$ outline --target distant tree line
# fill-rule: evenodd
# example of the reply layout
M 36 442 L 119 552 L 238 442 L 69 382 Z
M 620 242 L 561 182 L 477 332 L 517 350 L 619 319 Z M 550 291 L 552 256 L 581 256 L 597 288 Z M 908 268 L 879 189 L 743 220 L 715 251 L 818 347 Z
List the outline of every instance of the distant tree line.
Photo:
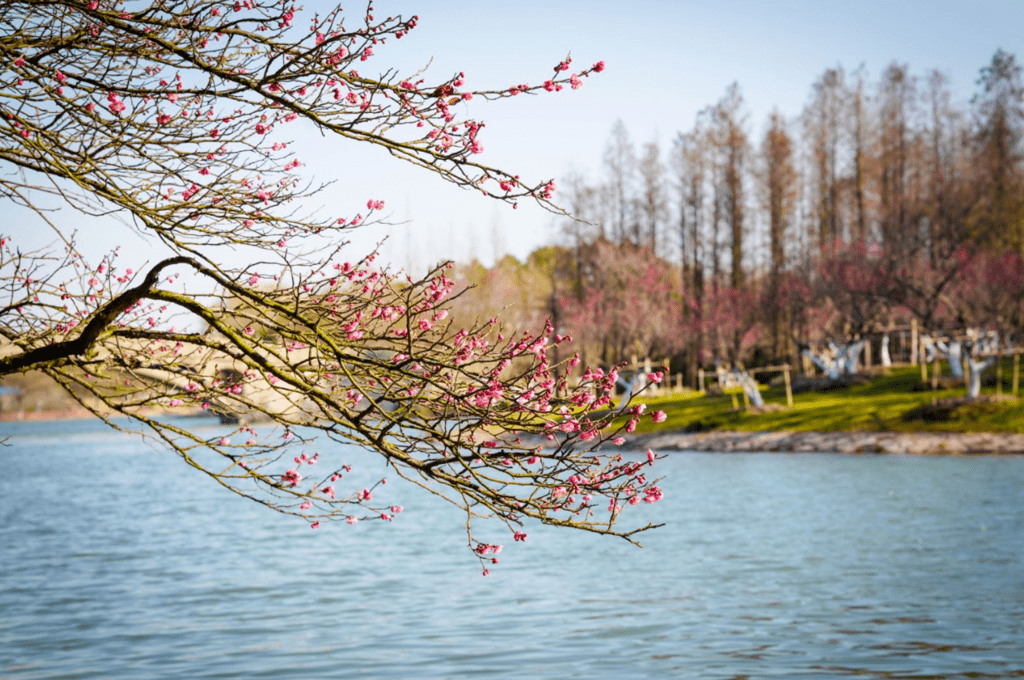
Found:
M 701 110 L 690 129 L 678 133 L 667 150 L 652 141 L 637 148 L 622 121 L 615 123 L 605 149 L 603 170 L 596 182 L 577 172 L 560 183 L 561 199 L 580 220 L 562 220 L 555 245 L 537 250 L 522 264 L 509 257 L 488 270 L 478 265 L 462 268 L 463 279 L 481 287 L 480 295 L 465 298 L 463 313 L 477 313 L 514 303 L 509 323 L 527 325 L 550 316 L 558 333 L 572 333 L 589 362 L 613 364 L 633 356 L 673 357 L 673 369 L 693 378 L 697 367 L 714 361 L 760 363 L 795 361 L 801 345 L 821 339 L 854 337 L 918 321 L 923 329 L 974 326 L 995 328 L 1007 334 L 1021 331 L 1024 314 L 1024 86 L 1016 57 L 999 49 L 979 74 L 976 93 L 968 104 L 955 105 L 947 76 L 937 70 L 914 76 L 905 64 L 893 63 L 872 83 L 862 69 L 827 68 L 812 84 L 805 110 L 791 119 L 774 110 L 755 137 L 738 83 L 730 84 L 721 100 Z

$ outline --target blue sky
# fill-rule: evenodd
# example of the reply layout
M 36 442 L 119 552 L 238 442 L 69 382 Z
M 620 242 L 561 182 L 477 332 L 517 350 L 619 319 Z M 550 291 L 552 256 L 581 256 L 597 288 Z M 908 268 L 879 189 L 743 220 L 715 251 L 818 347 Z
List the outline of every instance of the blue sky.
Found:
M 863 64 L 871 81 L 893 60 L 908 64 L 915 75 L 936 67 L 948 74 L 958 101 L 967 101 L 974 92 L 978 71 L 1000 47 L 1024 59 L 1024 0 L 888 2 L 728 1 L 575 2 L 426 0 L 378 0 L 375 17 L 419 14 L 419 26 L 403 40 L 388 42 L 360 71 L 369 76 L 394 66 L 409 73 L 432 61 L 429 73 L 436 81 L 465 70 L 469 88 L 494 88 L 542 81 L 571 49 L 575 67 L 605 60 L 608 70 L 587 80 L 581 90 L 489 102 L 473 101 L 465 113 L 486 121 L 483 161 L 535 180 L 562 177 L 573 167 L 598 178 L 604 145 L 615 119 L 622 118 L 637 145 L 656 138 L 666 151 L 677 133 L 690 127 L 698 110 L 717 101 L 731 82 L 739 82 L 749 111 L 748 129 L 755 141 L 761 136 L 767 115 L 775 107 L 792 118 L 807 102 L 812 81 L 826 68 L 841 64 L 849 71 Z M 331 214 L 352 215 L 370 198 L 386 200 L 388 213 L 403 226 L 355 232 L 351 248 L 353 257 L 366 252 L 388 232 L 391 238 L 383 251 L 386 258 L 419 271 L 429 262 L 447 258 L 493 260 L 492 234 L 498 231 L 502 249 L 519 257 L 555 237 L 551 215 L 525 202 L 516 210 L 451 186 L 382 152 L 342 140 L 325 140 L 296 126 L 296 149 L 309 174 L 322 181 L 336 181 L 318 202 Z M 18 215 L 6 227 L 31 241 L 47 236 Z M 307 14 L 334 6 L 325 0 L 298 0 Z M 365 4 L 348 4 L 350 27 L 358 26 Z M 147 250 L 131 238 L 129 248 Z M 301 14 L 295 25 L 308 26 Z
M 489 122 L 482 136 L 486 161 L 535 179 L 560 178 L 573 166 L 598 178 L 604 144 L 615 119 L 622 118 L 637 145 L 656 138 L 666 150 L 678 131 L 690 128 L 698 110 L 718 100 L 731 82 L 738 81 L 747 104 L 750 134 L 758 140 L 769 112 L 776 107 L 788 117 L 798 114 L 808 99 L 811 84 L 826 68 L 840 64 L 849 71 L 863 64 L 870 82 L 892 61 L 907 63 L 917 76 L 935 67 L 949 75 L 956 99 L 964 103 L 973 95 L 978 71 L 999 47 L 1024 58 L 1024 4 L 1021 0 L 976 2 L 808 2 L 795 0 L 707 2 L 485 2 L 382 0 L 376 3 L 376 16 L 419 14 L 421 23 L 407 38 L 379 49 L 375 66 L 421 67 L 432 59 L 431 72 L 438 79 L 460 70 L 468 73 L 467 87 L 506 87 L 518 82 L 538 83 L 570 49 L 577 67 L 604 60 L 608 70 L 588 80 L 580 90 L 529 98 L 521 97 L 471 108 L 474 115 Z M 362 163 L 357 180 L 345 186 L 386 200 L 396 219 L 411 219 L 411 225 L 394 228 L 385 254 L 401 264 L 419 264 L 446 257 L 465 259 L 474 249 L 485 262 L 492 258 L 494 224 L 500 227 L 504 249 L 520 257 L 555 235 L 548 214 L 522 204 L 517 211 L 450 187 L 413 169 L 401 168 L 382 153 L 349 151 Z M 347 164 L 323 158 L 309 165 L 319 178 L 341 177 Z M 360 234 L 354 247 L 367 247 L 377 234 Z M 306 2 L 307 10 L 328 4 Z

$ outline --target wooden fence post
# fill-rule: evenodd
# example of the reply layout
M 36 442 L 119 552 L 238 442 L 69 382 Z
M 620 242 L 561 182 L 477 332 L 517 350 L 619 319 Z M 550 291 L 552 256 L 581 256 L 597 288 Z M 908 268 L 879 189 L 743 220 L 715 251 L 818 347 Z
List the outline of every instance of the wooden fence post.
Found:
M 786 392 L 787 406 L 792 409 L 793 406 L 793 399 L 790 372 L 790 367 L 787 363 L 784 368 L 784 379 Z
M 1019 353 L 1015 353 L 1013 361 L 1013 370 L 1012 389 L 1014 396 L 1018 396 L 1019 378 Z
M 923 348 L 922 346 L 920 354 L 921 361 L 920 362 L 921 380 L 922 384 L 927 383 L 927 366 L 924 360 L 924 355 Z M 914 345 L 915 349 L 913 352 L 913 359 L 912 363 L 917 363 L 918 353 L 916 350 L 917 346 L 918 345 Z
M 917 323 L 917 319 L 911 319 L 911 335 L 910 344 L 911 354 L 910 363 L 914 364 L 918 363 L 918 353 L 919 347 Z M 925 381 L 923 377 L 921 381 Z
M 997 355 L 996 372 L 996 395 L 1002 395 L 1002 353 L 1001 348 Z
M 698 392 L 705 395 L 705 387 L 704 383 L 705 379 L 705 373 L 703 368 L 698 368 Z

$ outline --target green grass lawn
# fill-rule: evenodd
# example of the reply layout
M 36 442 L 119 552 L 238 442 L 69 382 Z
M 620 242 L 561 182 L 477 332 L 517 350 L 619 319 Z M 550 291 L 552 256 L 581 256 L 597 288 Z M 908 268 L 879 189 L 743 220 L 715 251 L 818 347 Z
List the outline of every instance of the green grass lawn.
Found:
M 893 369 L 888 375 L 874 375 L 869 384 L 850 386 L 826 392 L 807 392 L 794 394 L 794 407 L 786 408 L 785 387 L 761 388 L 766 404 L 782 404 L 782 410 L 762 413 L 744 412 L 741 392 L 738 388 L 723 395 L 701 395 L 697 393 L 638 399 L 648 405 L 648 413 L 657 409 L 664 410 L 668 417 L 663 423 L 654 424 L 648 416 L 642 419 L 637 432 L 648 432 L 691 428 L 748 431 L 778 430 L 821 431 L 866 430 L 870 431 L 999 432 L 1024 433 L 1024 400 L 971 405 L 958 409 L 950 420 L 942 422 L 905 421 L 902 416 L 912 409 L 931 403 L 933 399 L 966 396 L 966 388 L 919 391 L 921 380 L 919 367 Z M 1010 362 L 1006 360 L 1003 371 L 1004 394 L 1010 394 Z M 994 386 L 982 389 L 982 395 L 995 393 Z M 994 374 L 994 367 L 985 373 L 986 377 Z M 734 409 L 734 396 L 741 409 Z

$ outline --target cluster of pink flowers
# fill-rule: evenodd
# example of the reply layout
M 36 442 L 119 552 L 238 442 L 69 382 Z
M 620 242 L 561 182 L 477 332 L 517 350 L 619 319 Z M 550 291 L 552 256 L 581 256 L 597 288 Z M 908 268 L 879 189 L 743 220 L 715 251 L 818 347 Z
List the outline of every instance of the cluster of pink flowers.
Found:
M 119 96 L 119 95 L 113 92 L 109 92 L 107 95 L 108 107 L 111 112 L 118 116 L 126 109 L 126 106 Z
M 474 549 L 474 551 L 477 555 L 498 554 L 502 552 L 502 545 L 496 545 L 483 543 L 479 543 Z

